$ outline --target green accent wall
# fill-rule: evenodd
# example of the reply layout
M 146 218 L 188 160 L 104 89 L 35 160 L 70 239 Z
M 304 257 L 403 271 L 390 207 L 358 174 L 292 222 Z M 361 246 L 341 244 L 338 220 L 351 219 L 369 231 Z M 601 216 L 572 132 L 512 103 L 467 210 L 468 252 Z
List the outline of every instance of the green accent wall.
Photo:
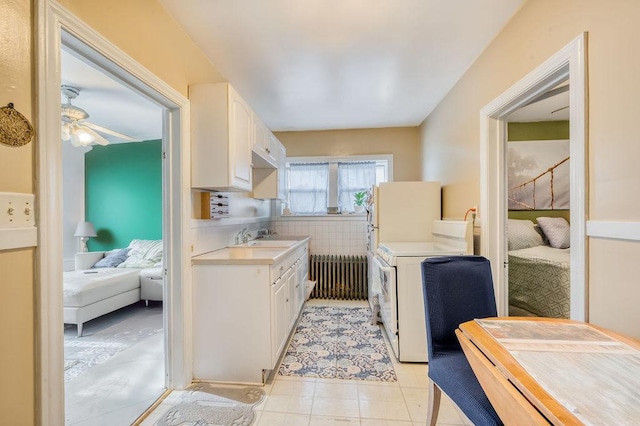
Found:
M 85 218 L 95 225 L 98 236 L 89 240 L 88 246 L 90 251 L 100 251 L 126 247 L 132 239 L 162 239 L 162 140 L 95 146 L 85 154 Z
M 537 224 L 537 217 L 561 217 L 565 218 L 570 223 L 570 210 L 525 210 L 519 211 L 513 210 L 509 210 L 508 215 L 508 219 L 529 220 Z
M 518 122 L 508 123 L 508 141 L 521 141 L 544 140 L 556 140 L 569 139 L 569 121 L 543 121 L 541 122 L 528 122 L 520 123 Z
M 508 123 L 508 142 L 540 140 L 558 140 L 569 139 L 569 121 L 542 121 L 540 122 L 514 122 Z M 570 210 L 532 210 L 522 211 L 508 210 L 508 218 L 515 219 L 526 219 L 531 220 L 535 223 L 537 217 L 547 216 L 548 217 L 563 217 L 569 222 Z

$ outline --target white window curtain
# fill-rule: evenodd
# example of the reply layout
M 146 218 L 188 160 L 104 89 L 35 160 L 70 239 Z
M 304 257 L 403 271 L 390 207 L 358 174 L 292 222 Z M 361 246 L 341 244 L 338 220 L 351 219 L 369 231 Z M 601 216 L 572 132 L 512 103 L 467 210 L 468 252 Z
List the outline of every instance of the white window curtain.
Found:
M 329 163 L 290 163 L 288 176 L 289 188 L 289 194 L 288 198 L 290 210 L 295 213 L 302 214 L 327 214 L 329 171 Z
M 354 194 L 357 192 L 368 192 L 376 182 L 376 161 L 369 162 L 342 162 L 338 163 L 338 204 L 341 211 L 354 211 Z

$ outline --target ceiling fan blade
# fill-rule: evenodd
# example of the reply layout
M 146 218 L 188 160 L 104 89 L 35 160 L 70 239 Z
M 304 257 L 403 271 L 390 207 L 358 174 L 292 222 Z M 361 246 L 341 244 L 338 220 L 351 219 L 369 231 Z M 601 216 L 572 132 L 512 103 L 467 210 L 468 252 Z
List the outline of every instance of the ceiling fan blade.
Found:
M 86 122 L 82 122 L 82 125 L 99 132 L 127 141 L 132 142 L 138 140 L 129 136 L 107 128 L 92 123 Z

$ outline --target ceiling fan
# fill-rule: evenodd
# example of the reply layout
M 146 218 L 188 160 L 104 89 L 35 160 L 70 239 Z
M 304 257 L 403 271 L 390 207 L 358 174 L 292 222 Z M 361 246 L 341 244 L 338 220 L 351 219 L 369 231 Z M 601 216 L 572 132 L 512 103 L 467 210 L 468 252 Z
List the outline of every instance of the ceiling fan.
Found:
M 109 141 L 101 135 L 98 132 L 131 142 L 137 140 L 129 136 L 95 124 L 85 121 L 90 115 L 83 109 L 71 104 L 71 100 L 76 98 L 82 89 L 67 85 L 61 85 L 62 95 L 66 97 L 67 102 L 62 104 L 61 108 L 62 124 L 62 140 L 71 142 L 74 147 L 84 146 L 88 146 L 94 143 L 101 145 L 108 145 Z

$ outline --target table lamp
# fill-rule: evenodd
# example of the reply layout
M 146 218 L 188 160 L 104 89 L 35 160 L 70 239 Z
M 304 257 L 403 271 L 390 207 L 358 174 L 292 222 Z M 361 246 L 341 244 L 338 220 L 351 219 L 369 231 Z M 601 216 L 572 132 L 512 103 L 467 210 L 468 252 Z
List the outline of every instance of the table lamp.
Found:
M 96 237 L 97 234 L 93 225 L 91 222 L 79 221 L 77 225 L 74 235 L 76 237 L 80 237 L 80 241 L 82 246 L 81 249 L 82 252 L 86 252 L 88 251 L 87 247 L 87 243 L 90 237 Z

